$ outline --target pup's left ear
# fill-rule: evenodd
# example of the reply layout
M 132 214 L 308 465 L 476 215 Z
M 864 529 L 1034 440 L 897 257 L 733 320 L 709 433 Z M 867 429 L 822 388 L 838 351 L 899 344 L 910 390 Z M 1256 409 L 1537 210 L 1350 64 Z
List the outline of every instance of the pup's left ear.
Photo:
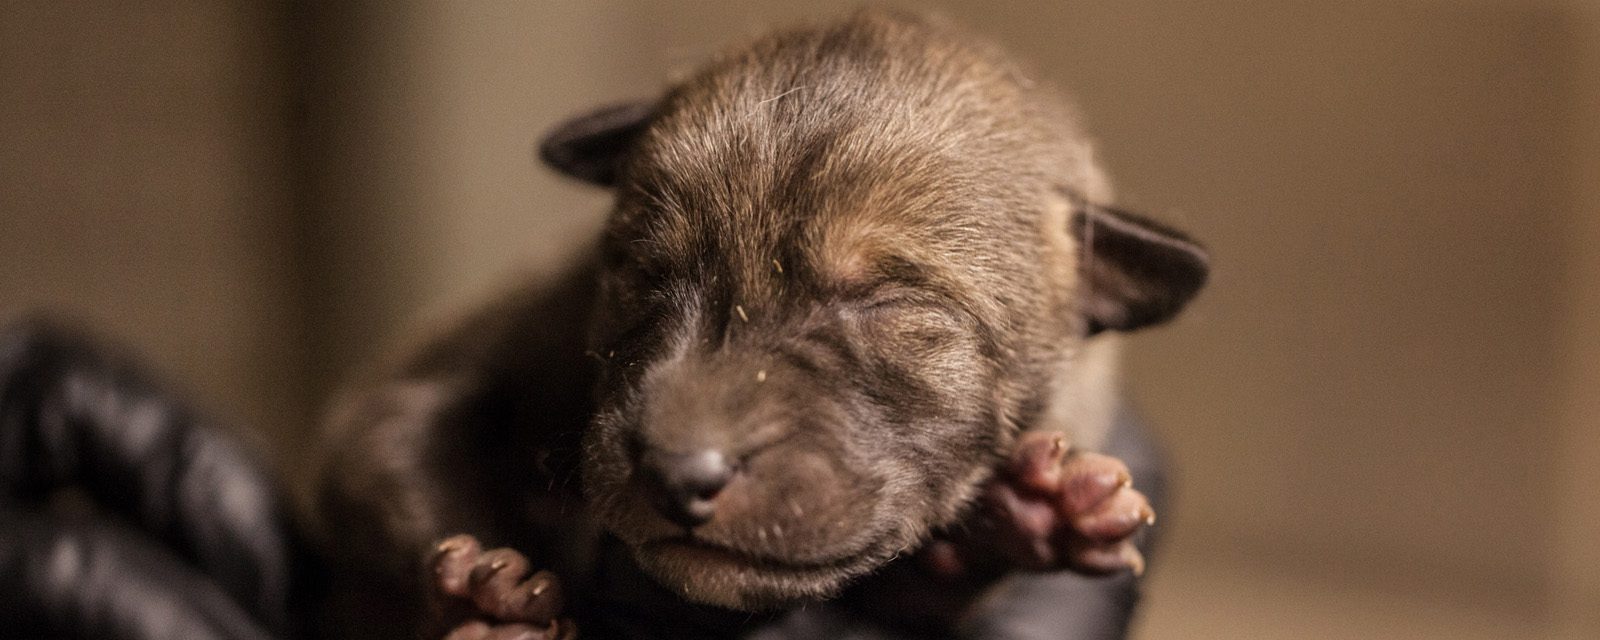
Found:
M 540 158 L 548 165 L 566 175 L 601 186 L 614 186 L 625 157 L 653 117 L 657 106 L 655 101 L 636 101 L 606 106 L 562 122 L 546 135 L 539 147 Z
M 1205 249 L 1182 233 L 1144 217 L 1111 208 L 1085 204 L 1078 207 L 1072 221 L 1072 230 L 1083 252 L 1080 268 L 1084 298 L 1082 303 L 1089 335 L 1104 330 L 1130 331 L 1163 322 L 1175 316 L 1199 291 L 1208 279 L 1209 257 Z

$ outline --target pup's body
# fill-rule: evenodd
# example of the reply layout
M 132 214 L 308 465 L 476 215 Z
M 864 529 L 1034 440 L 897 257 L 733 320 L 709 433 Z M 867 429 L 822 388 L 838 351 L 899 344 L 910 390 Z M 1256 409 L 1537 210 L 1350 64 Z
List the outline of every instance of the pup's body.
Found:
M 719 610 L 771 611 L 830 596 L 958 522 L 1028 429 L 1059 433 L 1080 448 L 1099 449 L 1114 417 L 1114 345 L 1095 334 L 1160 322 L 1175 313 L 1204 280 L 1204 255 L 1179 235 L 1145 221 L 1085 204 L 1109 200 L 1108 188 L 1068 110 L 996 51 L 935 23 L 865 11 L 837 24 L 776 34 L 731 52 L 654 103 L 602 111 L 564 126 L 546 146 L 546 158 L 567 173 L 618 188 L 618 202 L 597 260 L 504 299 L 425 345 L 340 405 L 323 449 L 330 453 L 318 497 L 325 542 L 347 580 L 334 594 L 373 594 L 402 610 L 419 605 L 426 579 L 415 564 L 437 540 L 459 532 L 525 552 L 545 574 L 524 581 L 520 555 L 479 555 L 474 540 L 456 539 L 438 550 L 439 589 L 486 623 L 548 619 L 559 607 L 558 588 L 588 636 L 622 632 L 623 620 L 659 616 L 658 634 L 680 623 L 735 636 L 769 623 L 769 615 L 726 618 Z M 1142 495 L 1114 482 L 1082 505 L 1067 478 L 1116 477 L 1100 460 L 1081 456 L 1057 472 L 1062 447 L 1044 447 L 1049 483 L 1018 472 L 1000 485 L 1053 491 L 1063 532 L 1040 534 L 1046 565 L 1099 571 L 1139 565 L 1129 537 L 1148 516 Z M 512 597 L 526 619 L 504 614 Z M 415 617 L 383 617 L 405 627 Z

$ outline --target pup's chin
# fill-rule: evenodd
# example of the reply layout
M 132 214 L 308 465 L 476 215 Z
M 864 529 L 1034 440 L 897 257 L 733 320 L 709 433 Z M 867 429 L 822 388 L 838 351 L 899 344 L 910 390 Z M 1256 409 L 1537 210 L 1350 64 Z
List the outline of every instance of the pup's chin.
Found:
M 865 552 L 822 563 L 790 563 L 779 560 L 755 557 L 722 547 L 686 538 L 674 538 L 643 543 L 633 549 L 640 566 L 660 583 L 692 602 L 745 611 L 759 611 L 788 607 L 801 602 L 825 599 L 835 594 L 851 579 L 875 569 L 891 555 Z

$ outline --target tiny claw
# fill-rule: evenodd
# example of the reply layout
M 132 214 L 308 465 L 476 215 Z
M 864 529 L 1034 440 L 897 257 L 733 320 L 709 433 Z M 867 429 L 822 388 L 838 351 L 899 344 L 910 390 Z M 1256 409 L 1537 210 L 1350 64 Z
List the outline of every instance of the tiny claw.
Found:
M 531 595 L 536 597 L 542 595 L 545 591 L 549 583 L 540 582 L 531 589 Z
M 1028 492 L 1049 495 L 1058 492 L 1062 471 L 1073 450 L 1064 435 L 1044 432 L 1031 432 L 1023 435 L 1013 451 L 1005 468 L 1008 477 L 1020 487 L 1026 488 Z
M 436 547 L 436 552 L 442 554 L 447 554 L 460 549 L 463 545 L 457 540 L 452 538 L 440 542 Z
M 1153 526 L 1156 522 L 1156 515 L 1152 508 L 1148 506 L 1141 507 L 1141 514 L 1143 523 L 1147 526 Z
M 1092 509 L 1107 500 L 1133 492 L 1131 475 L 1121 461 L 1111 457 L 1091 452 L 1080 452 L 1063 467 L 1062 504 L 1068 513 L 1081 513 Z
M 1141 554 L 1135 549 L 1128 558 L 1129 565 L 1133 575 L 1136 577 L 1142 577 L 1146 568 L 1146 564 Z
M 508 565 L 508 561 L 501 559 L 497 559 L 488 566 L 491 571 L 498 571 L 504 568 Z

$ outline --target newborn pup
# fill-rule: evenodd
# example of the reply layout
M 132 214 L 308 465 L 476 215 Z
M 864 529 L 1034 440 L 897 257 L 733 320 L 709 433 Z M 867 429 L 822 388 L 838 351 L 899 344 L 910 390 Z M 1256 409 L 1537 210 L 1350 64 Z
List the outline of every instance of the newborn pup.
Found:
M 720 57 L 655 100 L 607 108 L 560 126 L 542 147 L 545 160 L 570 175 L 616 189 L 616 202 L 595 260 L 501 300 L 418 349 L 380 380 L 351 394 L 332 422 L 319 498 L 326 544 L 342 567 L 345 595 L 410 590 L 415 599 L 375 598 L 405 611 L 431 581 L 439 633 L 460 637 L 564 637 L 575 621 L 586 637 L 737 637 L 774 624 L 786 609 L 891 578 L 893 571 L 862 579 L 948 531 L 918 559 L 941 573 L 981 573 L 986 587 L 1005 572 L 974 571 L 971 535 L 990 530 L 1006 564 L 1106 573 L 1143 566 L 1129 536 L 1154 515 L 1118 460 L 1098 455 L 1114 415 L 1112 332 L 1166 321 L 1196 293 L 1206 278 L 1206 255 L 1184 236 L 1152 222 L 1095 205 L 1110 199 L 1107 183 L 1063 102 L 997 51 L 938 22 L 866 10 L 837 23 L 772 34 Z M 369 613 L 354 631 L 379 634 Z

